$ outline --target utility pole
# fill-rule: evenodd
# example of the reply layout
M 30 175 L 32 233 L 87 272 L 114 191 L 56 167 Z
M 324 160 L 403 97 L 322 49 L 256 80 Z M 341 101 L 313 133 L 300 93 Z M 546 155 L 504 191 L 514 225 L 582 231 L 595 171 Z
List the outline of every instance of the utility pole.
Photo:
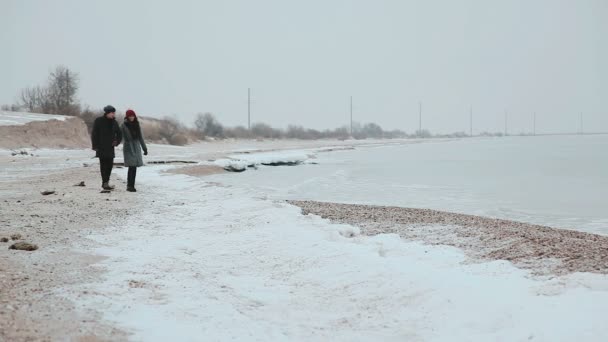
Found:
M 580 116 L 580 133 L 581 135 L 584 134 L 583 123 L 583 114 L 581 111 Z
M 251 114 L 250 116 L 251 110 L 250 112 L 251 107 L 250 103 L 251 95 L 250 88 L 248 88 L 248 129 L 250 132 L 251 128 Z
M 422 104 L 420 100 L 419 103 L 419 129 L 418 133 L 421 134 L 422 134 Z
M 470 137 L 473 137 L 473 109 L 471 104 L 470 109 Z
M 534 112 L 533 117 L 533 135 L 536 136 L 536 112 Z
M 351 138 L 353 135 L 353 98 L 354 97 L 350 96 L 350 132 Z
M 505 129 L 504 127 L 505 134 L 503 135 L 508 136 L 508 114 L 506 108 L 505 111 Z

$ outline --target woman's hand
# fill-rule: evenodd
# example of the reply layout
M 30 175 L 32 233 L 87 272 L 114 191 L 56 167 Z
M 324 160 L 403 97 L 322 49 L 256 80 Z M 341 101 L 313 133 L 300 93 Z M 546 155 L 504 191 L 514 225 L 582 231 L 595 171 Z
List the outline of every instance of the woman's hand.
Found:
M 144 155 L 147 156 L 148 155 L 148 151 L 146 150 L 144 150 Z

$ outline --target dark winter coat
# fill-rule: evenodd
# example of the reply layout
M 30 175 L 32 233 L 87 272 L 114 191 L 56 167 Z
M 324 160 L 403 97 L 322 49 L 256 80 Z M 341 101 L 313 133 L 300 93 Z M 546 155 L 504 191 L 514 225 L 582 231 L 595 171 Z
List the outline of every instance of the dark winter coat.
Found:
M 144 140 L 139 122 L 129 122 L 125 117 L 125 121 L 121 127 L 122 133 L 124 140 L 123 148 L 124 164 L 127 167 L 136 167 L 143 166 L 142 150 L 147 153 L 147 147 Z
M 118 124 L 115 119 L 108 119 L 105 115 L 97 118 L 94 122 L 93 129 L 91 134 L 92 144 L 92 149 L 96 151 L 96 157 L 101 158 L 115 158 L 115 152 L 114 147 L 121 143 L 122 137 L 121 131 Z

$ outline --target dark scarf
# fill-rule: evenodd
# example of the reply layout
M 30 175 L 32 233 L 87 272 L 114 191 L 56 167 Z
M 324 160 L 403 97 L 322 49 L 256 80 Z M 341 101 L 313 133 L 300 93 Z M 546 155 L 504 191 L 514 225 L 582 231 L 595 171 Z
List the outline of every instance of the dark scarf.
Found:
M 129 130 L 129 131 L 133 140 L 138 140 L 141 134 L 140 133 L 140 126 L 138 121 L 137 118 L 132 122 L 125 118 L 125 124 Z

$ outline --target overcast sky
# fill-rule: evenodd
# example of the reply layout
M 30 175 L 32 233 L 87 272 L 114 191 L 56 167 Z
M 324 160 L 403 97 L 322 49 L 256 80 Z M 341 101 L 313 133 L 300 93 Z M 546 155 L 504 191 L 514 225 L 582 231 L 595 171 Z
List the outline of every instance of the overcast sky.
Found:
M 418 102 L 422 101 L 423 127 L 436 132 L 468 131 L 470 104 L 474 113 L 474 131 L 503 131 L 505 109 L 509 114 L 509 132 L 531 131 L 533 112 L 537 112 L 537 131 L 577 131 L 580 111 L 584 113 L 585 130 L 608 130 L 608 0 L 414 1 L 334 1 L 328 0 L 278 1 L 134 1 L 0 0 L 0 103 L 14 103 L 21 88 L 44 83 L 50 69 L 61 63 L 80 74 L 80 101 L 96 109 L 110 103 L 122 111 L 130 107 L 141 115 L 174 116 L 189 124 L 197 112 L 213 112 L 225 125 L 247 124 L 247 87 L 252 88 L 252 121 L 263 121 L 282 128 L 291 123 L 317 128 L 333 128 L 349 123 L 349 96 L 354 96 L 354 120 L 412 132 L 418 128 Z

